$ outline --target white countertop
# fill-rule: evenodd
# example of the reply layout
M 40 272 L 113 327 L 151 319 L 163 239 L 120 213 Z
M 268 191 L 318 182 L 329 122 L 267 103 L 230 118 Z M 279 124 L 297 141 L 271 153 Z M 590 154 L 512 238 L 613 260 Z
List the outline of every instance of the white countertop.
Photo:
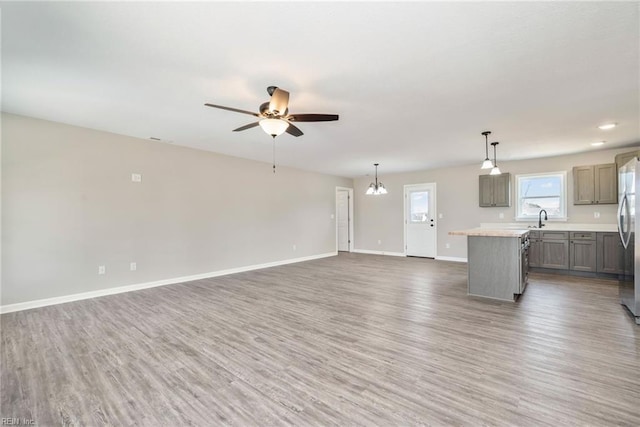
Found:
M 526 223 L 481 223 L 479 228 L 496 229 L 527 229 L 531 231 L 539 230 L 558 231 L 581 231 L 604 232 L 617 232 L 618 230 L 616 224 L 611 224 L 591 223 L 587 224 L 544 221 L 544 227 L 541 229 L 537 228 L 537 223 L 534 224 L 525 222 Z M 536 228 L 528 228 L 533 225 Z
M 473 228 L 475 229 L 459 230 L 451 231 L 447 234 L 453 235 L 472 236 L 497 237 L 520 237 L 526 234 L 532 230 L 526 229 L 494 228 Z

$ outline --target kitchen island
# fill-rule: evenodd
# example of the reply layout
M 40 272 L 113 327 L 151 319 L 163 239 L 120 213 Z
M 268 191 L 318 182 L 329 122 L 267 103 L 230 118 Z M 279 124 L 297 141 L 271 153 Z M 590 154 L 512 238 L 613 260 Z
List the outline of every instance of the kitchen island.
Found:
M 477 228 L 468 230 L 450 231 L 450 235 L 467 236 L 468 244 L 468 295 L 477 296 L 501 300 L 514 301 L 523 293 L 527 283 L 528 273 L 528 261 L 529 229 L 495 229 Z

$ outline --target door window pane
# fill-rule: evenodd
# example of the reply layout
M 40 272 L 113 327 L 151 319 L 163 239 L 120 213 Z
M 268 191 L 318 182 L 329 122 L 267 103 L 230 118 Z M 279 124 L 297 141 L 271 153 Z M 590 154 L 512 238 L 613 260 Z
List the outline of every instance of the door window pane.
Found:
M 414 223 L 425 222 L 428 220 L 429 212 L 429 191 L 417 191 L 410 193 L 410 222 Z

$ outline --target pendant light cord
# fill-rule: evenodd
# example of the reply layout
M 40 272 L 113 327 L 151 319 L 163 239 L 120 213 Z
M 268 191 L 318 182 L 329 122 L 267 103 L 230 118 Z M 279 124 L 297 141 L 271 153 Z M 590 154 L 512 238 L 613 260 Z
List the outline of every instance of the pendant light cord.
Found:
M 485 152 L 486 154 L 485 159 L 489 159 L 488 152 L 488 134 L 485 134 Z
M 273 172 L 275 175 L 276 171 L 276 166 L 275 161 L 276 163 L 275 156 L 275 135 L 273 135 Z

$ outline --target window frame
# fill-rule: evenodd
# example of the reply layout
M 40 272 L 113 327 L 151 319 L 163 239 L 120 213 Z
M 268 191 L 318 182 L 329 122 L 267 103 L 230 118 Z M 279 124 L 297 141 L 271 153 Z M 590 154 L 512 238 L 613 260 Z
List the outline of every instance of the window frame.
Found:
M 554 172 L 546 172 L 522 174 L 515 175 L 515 182 L 516 210 L 515 221 L 537 221 L 538 219 L 537 215 L 523 216 L 521 209 L 521 201 L 520 188 L 521 190 L 520 180 L 524 178 L 558 176 L 561 178 L 560 193 L 560 209 L 561 215 L 556 215 L 548 214 L 548 220 L 553 221 L 568 221 L 568 204 L 567 199 L 568 195 L 567 188 L 567 171 L 556 171 Z

